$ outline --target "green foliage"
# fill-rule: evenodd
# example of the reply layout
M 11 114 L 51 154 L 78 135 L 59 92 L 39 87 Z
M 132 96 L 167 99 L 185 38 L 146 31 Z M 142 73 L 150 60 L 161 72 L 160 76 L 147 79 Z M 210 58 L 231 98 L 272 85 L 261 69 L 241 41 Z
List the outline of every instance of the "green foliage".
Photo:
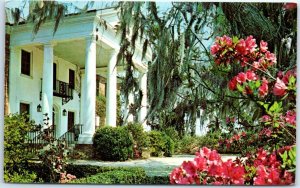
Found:
M 185 154 L 196 154 L 193 151 L 197 148 L 198 148 L 197 142 L 197 138 L 195 136 L 191 136 L 188 135 L 184 136 L 180 141 L 179 139 L 178 145 L 178 149 L 177 147 L 176 153 Z
M 100 125 L 103 126 L 104 126 L 104 122 L 106 121 L 104 121 L 106 114 L 106 100 L 105 96 L 101 95 L 97 96 L 96 97 L 96 116 L 97 114 L 100 118 Z
M 173 153 L 174 154 L 175 145 L 174 141 L 169 137 L 170 136 L 164 135 L 165 141 L 165 148 L 166 146 L 164 156 L 168 157 L 172 157 Z
M 70 180 L 69 179 L 69 178 L 65 176 L 66 174 L 65 168 L 66 164 L 66 160 L 68 156 L 68 151 L 66 147 L 66 144 L 64 139 L 59 139 L 55 138 L 53 132 L 54 130 L 52 125 L 49 125 L 49 118 L 47 114 L 44 114 L 44 129 L 40 131 L 40 135 L 42 136 L 43 140 L 43 141 L 48 144 L 40 150 L 38 156 L 40 161 L 42 161 L 45 166 L 49 171 L 48 175 L 50 183 L 64 183 Z
M 148 147 L 150 143 L 149 137 L 147 137 L 146 133 L 144 131 L 143 125 L 139 123 L 129 123 L 126 127 L 131 134 L 135 143 L 137 144 L 139 148 Z
M 289 171 L 295 172 L 296 170 L 296 146 L 293 146 L 290 150 L 286 151 L 288 150 L 284 151 L 284 153 L 283 154 L 279 154 L 282 159 L 283 163 L 282 161 L 282 166 L 280 166 L 284 169 L 289 169 Z
M 42 182 L 42 180 L 38 178 L 36 173 L 33 172 L 31 173 L 25 170 L 21 170 L 19 173 L 15 172 L 14 172 L 11 174 L 5 171 L 4 174 L 4 181 L 7 183 L 31 183 Z
M 138 123 L 129 123 L 126 127 L 126 128 L 132 136 L 133 137 L 134 145 L 134 156 L 135 158 L 139 158 L 141 157 L 143 152 L 143 148 L 148 148 L 150 143 L 150 139 L 144 131 L 142 124 Z
M 170 184 L 169 179 L 169 177 L 167 176 L 149 176 L 148 178 L 147 176 L 145 183 L 143 184 L 148 184 L 153 185 L 151 184 L 162 185 L 168 185 Z
M 218 149 L 218 142 L 221 136 L 221 132 L 220 131 L 216 131 L 214 132 L 209 132 L 205 135 L 201 136 L 184 136 L 178 143 L 178 147 L 176 151 L 176 153 L 185 154 L 196 154 L 194 153 L 200 149 L 198 148 L 206 147 L 212 149 Z
M 30 153 L 28 152 L 27 151 L 28 144 L 26 143 L 27 137 L 27 133 L 32 129 L 33 125 L 34 122 L 28 121 L 28 117 L 25 115 L 11 114 L 10 116 L 6 116 L 4 119 L 4 166 L 5 172 L 10 173 L 18 173 L 22 165 L 24 165 L 30 157 Z
M 118 169 L 101 173 L 84 178 L 74 180 L 69 183 L 76 183 L 95 184 L 144 184 L 146 178 L 146 174 L 144 170 L 141 168 L 129 168 L 127 169 Z
M 164 128 L 164 133 L 172 139 L 174 143 L 174 152 L 179 146 L 179 141 L 180 139 L 178 131 L 173 127 L 169 127 L 165 129 Z
M 217 149 L 218 145 L 218 142 L 221 137 L 221 133 L 220 131 L 216 131 L 214 132 L 210 132 L 203 136 L 198 137 L 197 141 L 198 143 L 198 147 L 201 148 L 206 147 L 212 149 Z
M 150 139 L 150 146 L 152 150 L 151 156 L 160 156 L 164 155 L 170 157 L 174 152 L 174 141 L 168 136 L 164 133 L 159 131 L 153 130 L 149 132 L 148 135 Z
M 110 127 L 106 126 L 97 130 L 94 136 L 93 141 L 93 146 L 95 150 L 96 155 L 101 159 L 107 161 L 124 161 L 133 156 L 133 139 L 132 137 L 126 129 L 125 127 Z

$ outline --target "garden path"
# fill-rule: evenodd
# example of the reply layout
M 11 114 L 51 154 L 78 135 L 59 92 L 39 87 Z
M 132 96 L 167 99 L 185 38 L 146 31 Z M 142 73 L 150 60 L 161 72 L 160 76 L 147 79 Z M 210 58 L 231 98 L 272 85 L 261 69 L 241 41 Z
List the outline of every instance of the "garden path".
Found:
M 78 160 L 70 161 L 70 163 L 81 165 L 88 165 L 103 166 L 122 167 L 140 167 L 144 168 L 148 176 L 164 176 L 169 174 L 174 168 L 179 166 L 181 165 L 183 161 L 193 160 L 195 156 L 193 155 L 173 155 L 173 157 L 151 157 L 148 159 L 134 160 L 130 160 L 122 162 L 119 161 L 115 162 L 100 161 L 90 160 Z M 237 156 L 229 155 L 222 155 L 222 160 L 225 161 L 228 159 L 233 159 Z

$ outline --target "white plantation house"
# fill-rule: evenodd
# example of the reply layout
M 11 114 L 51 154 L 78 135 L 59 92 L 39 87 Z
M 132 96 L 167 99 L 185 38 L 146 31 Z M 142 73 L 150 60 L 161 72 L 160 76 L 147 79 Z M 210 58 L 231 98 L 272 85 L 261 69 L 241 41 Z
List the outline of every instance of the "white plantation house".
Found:
M 68 132 L 70 128 L 77 124 L 82 124 L 82 131 L 78 139 L 78 143 L 87 144 L 91 144 L 95 128 L 99 123 L 95 114 L 95 107 L 96 93 L 99 85 L 97 80 L 100 76 L 105 81 L 106 105 L 106 115 L 105 124 L 111 126 L 116 126 L 117 94 L 117 86 L 124 72 L 122 66 L 116 66 L 116 58 L 119 51 L 119 39 L 114 28 L 118 21 L 117 10 L 111 9 L 105 9 L 101 10 L 95 10 L 82 14 L 75 14 L 66 16 L 59 26 L 55 35 L 53 35 L 54 21 L 49 21 L 42 25 L 37 34 L 33 37 L 33 23 L 21 23 L 18 25 L 12 25 L 11 17 L 7 14 L 6 35 L 7 39 L 6 48 L 7 61 L 9 77 L 8 78 L 5 97 L 8 102 L 6 113 L 16 113 L 29 112 L 30 118 L 37 123 L 43 124 L 43 114 L 47 113 L 49 117 L 49 123 L 55 126 L 56 137 L 58 137 Z M 137 74 L 140 80 L 140 88 L 143 92 L 142 106 L 138 118 L 140 122 L 144 122 L 147 112 L 147 66 L 141 59 L 141 53 L 134 58 L 135 67 L 139 70 Z M 107 27 L 106 30 L 103 25 L 99 24 L 102 19 L 106 21 Z M 150 52 L 146 54 L 145 61 L 151 57 Z M 145 129 L 149 129 L 145 123 L 144 123 Z

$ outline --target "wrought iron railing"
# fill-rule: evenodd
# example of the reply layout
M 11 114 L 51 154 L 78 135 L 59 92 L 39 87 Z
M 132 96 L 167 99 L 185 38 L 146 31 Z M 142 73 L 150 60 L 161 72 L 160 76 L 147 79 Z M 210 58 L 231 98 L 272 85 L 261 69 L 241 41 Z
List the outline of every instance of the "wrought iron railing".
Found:
M 32 153 L 33 155 L 37 155 L 40 149 L 49 144 L 48 138 L 44 137 L 47 136 L 57 140 L 59 142 L 65 142 L 67 148 L 74 144 L 78 141 L 79 134 L 83 133 L 82 132 L 82 124 L 75 124 L 66 132 L 58 138 L 56 136 L 55 126 L 53 125 L 48 128 L 41 131 L 39 128 L 35 129 L 32 131 L 28 133 L 28 152 Z
M 73 99 L 73 86 L 65 82 L 58 80 L 57 79 L 54 85 L 53 92 L 54 97 L 55 96 L 62 97 L 63 100 L 62 101 L 63 104 L 67 103 L 68 101 Z
M 82 124 L 76 124 L 74 125 L 66 132 L 57 139 L 60 141 L 64 141 L 66 145 L 66 148 L 70 147 L 72 144 L 76 144 L 76 143 L 78 140 L 79 134 L 83 133 L 82 132 Z
M 28 138 L 28 143 L 27 141 L 28 146 L 27 151 L 34 154 L 37 154 L 40 149 L 41 149 L 49 143 L 45 137 L 45 135 L 48 135 L 54 138 L 56 138 L 56 136 L 55 125 L 51 125 L 51 126 L 47 128 L 42 130 L 42 129 L 41 125 L 37 125 L 32 131 L 27 134 Z
M 53 95 L 62 98 L 62 105 L 66 104 L 68 102 L 73 99 L 73 95 L 74 85 L 73 83 L 70 84 L 59 80 L 55 80 L 55 82 L 53 84 Z M 42 77 L 41 79 L 41 85 L 40 96 L 40 100 L 42 100 Z

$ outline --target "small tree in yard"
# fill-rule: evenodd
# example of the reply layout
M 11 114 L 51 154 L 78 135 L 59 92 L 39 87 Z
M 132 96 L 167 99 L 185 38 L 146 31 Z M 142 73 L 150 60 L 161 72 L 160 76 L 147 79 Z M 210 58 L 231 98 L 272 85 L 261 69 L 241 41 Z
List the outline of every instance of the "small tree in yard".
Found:
M 44 129 L 41 130 L 41 136 L 46 143 L 49 143 L 44 148 L 40 150 L 39 154 L 39 158 L 48 169 L 50 173 L 49 175 L 49 179 L 51 183 L 66 183 L 71 180 L 77 178 L 71 174 L 67 174 L 65 170 L 66 160 L 68 153 L 66 149 L 66 144 L 64 140 L 56 139 L 52 133 L 54 131 L 52 130 L 53 126 L 49 126 L 49 118 L 47 114 L 43 114 L 45 115 L 44 124 Z

